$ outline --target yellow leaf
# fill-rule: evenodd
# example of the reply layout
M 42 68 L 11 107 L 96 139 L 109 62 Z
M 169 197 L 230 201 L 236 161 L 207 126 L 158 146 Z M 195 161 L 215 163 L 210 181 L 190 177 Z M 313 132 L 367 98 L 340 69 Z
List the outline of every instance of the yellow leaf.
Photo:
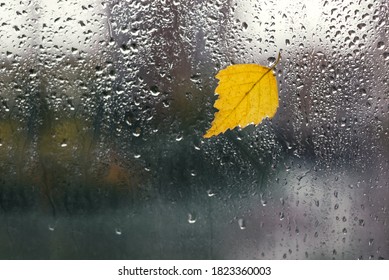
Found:
M 251 124 L 258 125 L 265 117 L 272 118 L 275 114 L 278 107 L 278 91 L 276 78 L 272 71 L 281 58 L 279 53 L 278 59 L 271 68 L 255 64 L 242 64 L 232 65 L 220 71 L 215 77 L 220 81 L 214 93 L 220 96 L 215 102 L 214 107 L 219 110 L 216 113 L 211 127 L 203 137 L 208 138 L 212 137 L 224 132 L 229 129 L 233 129 L 238 126 L 243 128 Z

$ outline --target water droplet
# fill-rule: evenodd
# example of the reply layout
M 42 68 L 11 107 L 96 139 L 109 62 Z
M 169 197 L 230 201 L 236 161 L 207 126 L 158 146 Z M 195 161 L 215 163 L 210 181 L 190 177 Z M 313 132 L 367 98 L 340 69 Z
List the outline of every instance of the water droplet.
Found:
M 151 92 L 151 95 L 157 97 L 155 96 L 159 96 L 161 93 L 158 87 L 158 86 L 155 85 L 150 88 Z
M 63 139 L 62 143 L 59 145 L 62 147 L 67 147 L 66 139 Z
M 208 190 L 207 193 L 208 197 L 212 197 L 216 194 L 211 190 Z
M 188 213 L 188 223 L 193 224 L 195 223 L 197 219 L 196 215 L 192 213 Z
M 201 78 L 200 74 L 195 74 L 191 76 L 190 79 L 193 83 L 201 83 Z
M 141 133 L 141 128 L 137 127 L 133 133 L 134 138 L 135 137 L 139 137 Z
M 377 43 L 377 48 L 381 50 L 382 49 L 384 48 L 385 44 L 385 43 L 381 41 Z
M 122 232 L 120 228 L 115 228 L 115 234 L 118 235 L 122 235 Z
M 126 44 L 123 44 L 120 49 L 121 53 L 126 54 L 130 53 L 131 50 L 130 49 Z
M 263 198 L 263 194 L 260 194 L 260 199 L 262 206 L 266 206 L 267 205 L 267 201 Z
M 362 30 L 363 29 L 367 26 L 366 25 L 365 23 L 361 23 L 357 24 L 358 29 Z
M 384 52 L 383 55 L 385 61 L 388 60 L 389 60 L 389 52 Z
M 245 220 L 241 218 L 239 219 L 238 220 L 238 224 L 241 230 L 247 229 L 246 228 Z
M 284 218 L 285 217 L 284 212 L 280 212 L 279 215 L 280 220 L 282 221 Z

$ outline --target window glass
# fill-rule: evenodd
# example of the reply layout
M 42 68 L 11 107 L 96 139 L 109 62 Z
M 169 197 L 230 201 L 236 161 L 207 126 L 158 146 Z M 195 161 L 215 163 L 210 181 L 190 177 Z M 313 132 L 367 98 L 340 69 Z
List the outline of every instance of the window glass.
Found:
M 389 229 L 387 218 L 389 203 L 389 146 L 388 142 L 389 120 L 389 49 L 388 4 L 386 0 L 321 0 L 169 1 L 35 0 L 0 1 L 0 258 L 9 259 L 380 259 L 389 257 Z M 274 118 L 242 129 L 238 128 L 208 139 L 202 138 L 213 120 L 217 72 L 230 64 L 255 63 L 270 67 L 280 52 L 282 58 L 275 68 L 279 92 L 279 107 Z

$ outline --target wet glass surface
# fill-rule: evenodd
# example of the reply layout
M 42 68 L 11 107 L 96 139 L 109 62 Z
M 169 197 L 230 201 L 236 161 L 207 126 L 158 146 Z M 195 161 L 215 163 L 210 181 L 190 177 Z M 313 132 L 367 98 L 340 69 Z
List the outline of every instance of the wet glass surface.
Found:
M 0 259 L 374 259 L 389 258 L 389 227 L 387 218 L 389 203 L 389 102 L 389 6 L 386 0 L 346 1 L 253 1 L 91 1 L 0 1 Z M 280 105 L 275 117 L 260 124 L 208 139 L 202 137 L 212 121 L 216 72 L 233 63 L 255 63 L 271 66 L 280 50 L 283 58 L 276 68 L 279 90 Z

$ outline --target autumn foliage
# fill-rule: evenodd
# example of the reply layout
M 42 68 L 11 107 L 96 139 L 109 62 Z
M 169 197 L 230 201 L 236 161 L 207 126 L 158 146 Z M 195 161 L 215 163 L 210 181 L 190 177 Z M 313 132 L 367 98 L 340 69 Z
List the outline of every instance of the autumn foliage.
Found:
M 229 66 L 218 73 L 216 77 L 219 81 L 217 88 L 215 90 L 215 94 L 219 96 L 214 105 L 217 110 L 211 128 L 205 133 L 204 138 L 209 138 L 224 132 L 229 129 L 233 129 L 238 126 L 243 128 L 251 124 L 258 125 L 265 117 L 272 118 L 275 114 L 278 107 L 278 97 L 277 80 L 272 71 L 280 59 L 280 54 L 277 60 L 271 68 L 255 64 L 238 64 Z

